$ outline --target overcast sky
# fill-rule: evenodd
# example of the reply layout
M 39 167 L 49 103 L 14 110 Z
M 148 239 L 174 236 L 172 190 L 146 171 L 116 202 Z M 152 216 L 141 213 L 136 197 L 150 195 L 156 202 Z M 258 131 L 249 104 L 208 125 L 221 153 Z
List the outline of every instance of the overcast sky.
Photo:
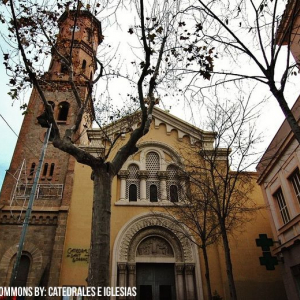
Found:
M 14 131 L 18 134 L 22 123 L 23 118 L 19 102 L 13 103 L 9 95 L 7 95 L 9 89 L 7 85 L 8 79 L 3 64 L 3 60 L 1 55 L 0 74 L 1 81 L 0 84 L 1 95 L 0 108 L 0 113 L 2 117 L 0 117 L 0 130 L 1 134 L 0 151 L 0 186 L 2 186 L 2 182 L 4 178 L 6 170 L 8 169 L 13 153 L 17 139 L 17 137 L 5 122 L 3 119 L 4 118 Z M 264 142 L 260 149 L 265 149 L 268 145 L 284 119 L 283 115 L 276 101 L 271 98 L 264 106 L 261 118 L 260 117 L 259 129 L 264 132 L 265 136 Z M 183 111 L 181 106 L 172 106 L 170 113 L 174 114 L 175 116 L 183 119 L 189 121 L 187 116 L 189 115 L 189 111 Z M 292 84 L 289 100 L 290 105 L 292 105 L 296 99 L 298 94 L 297 87 Z M 265 91 L 262 87 L 258 88 L 258 94 L 260 89 Z
M 17 137 L 5 122 L 4 119 L 18 135 L 23 119 L 22 112 L 20 109 L 20 103 L 18 102 L 13 103 L 8 94 L 9 89 L 7 85 L 9 78 L 7 77 L 3 62 L 3 56 L 1 53 L 0 58 L 0 74 L 1 78 L 0 85 L 1 92 L 0 111 L 0 130 L 1 134 L 0 151 L 0 187 L 2 186 L 2 182 L 11 160 L 17 139 Z M 284 119 L 283 115 L 276 101 L 271 97 L 262 109 L 262 116 L 258 125 L 259 130 L 263 131 L 265 136 L 264 141 L 260 148 L 262 152 L 268 145 Z M 300 85 L 298 84 L 299 78 L 298 76 L 293 78 L 294 82 L 288 86 L 289 92 L 288 99 L 290 107 L 295 102 L 300 90 Z M 177 105 L 173 105 L 170 113 L 189 122 L 190 113 Z M 116 35 L 105 30 L 104 34 L 107 43 L 117 43 Z M 268 94 L 266 87 L 258 86 L 255 95 L 258 96 Z M 129 35 L 127 33 L 130 23 L 123 26 L 123 31 L 119 36 L 121 41 L 122 40 Z M 0 40 L 2 51 L 5 51 L 6 46 L 2 40 Z M 115 91 L 122 93 L 123 91 L 121 86 L 120 91 Z

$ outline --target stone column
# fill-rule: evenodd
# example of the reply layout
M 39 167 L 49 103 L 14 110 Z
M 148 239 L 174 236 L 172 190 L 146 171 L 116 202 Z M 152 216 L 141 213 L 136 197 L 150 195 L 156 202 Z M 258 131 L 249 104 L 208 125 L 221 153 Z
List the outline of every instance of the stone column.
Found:
M 167 188 L 166 181 L 168 177 L 168 175 L 167 171 L 158 171 L 157 174 L 160 180 L 160 200 L 163 201 L 167 201 Z
M 148 177 L 149 173 L 149 171 L 144 170 L 140 170 L 139 169 L 138 174 L 140 181 L 140 200 L 143 201 L 147 201 L 146 192 L 146 181 Z
M 195 299 L 195 294 L 194 277 L 194 269 L 195 265 L 193 264 L 186 264 L 185 267 L 185 272 L 186 288 L 187 300 L 191 300 Z
M 126 287 L 127 285 L 126 279 L 127 277 L 127 272 L 126 266 L 127 268 L 127 263 L 123 262 L 124 263 L 118 263 L 118 274 L 119 279 L 118 286 L 121 287 Z M 117 299 L 124 300 L 126 299 L 126 296 L 121 296 Z
M 129 263 L 127 264 L 128 270 L 128 287 L 133 288 L 131 287 L 136 287 L 136 263 Z M 131 296 L 128 297 L 128 299 L 132 300 L 136 298 L 137 297 Z
M 175 265 L 175 269 L 176 293 L 176 299 L 179 300 L 184 300 L 185 298 L 185 294 L 184 277 L 183 271 L 184 269 L 184 264 L 182 263 L 176 263 Z
M 125 201 L 126 199 L 126 180 L 129 174 L 129 171 L 127 170 L 120 170 L 118 174 L 119 177 L 121 182 L 120 187 L 120 200 Z

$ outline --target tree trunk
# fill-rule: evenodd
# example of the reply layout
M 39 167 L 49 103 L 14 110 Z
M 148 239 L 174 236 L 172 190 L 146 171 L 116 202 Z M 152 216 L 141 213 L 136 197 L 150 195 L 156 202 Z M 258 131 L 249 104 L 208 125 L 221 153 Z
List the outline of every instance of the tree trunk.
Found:
M 275 97 L 280 107 L 286 118 L 286 120 L 288 123 L 293 133 L 295 138 L 298 142 L 300 145 L 300 128 L 295 117 L 292 112 L 288 105 L 282 92 L 277 90 L 274 83 L 274 87 L 272 84 L 270 87 L 270 89 L 272 93 Z
M 231 259 L 230 250 L 227 234 L 227 232 L 225 226 L 222 221 L 220 222 L 221 226 L 221 232 L 223 244 L 225 255 L 226 271 L 228 282 L 230 295 L 230 299 L 235 300 L 237 300 L 237 296 L 235 284 L 233 275 L 233 271 Z
M 112 177 L 107 170 L 105 164 L 99 168 L 93 170 L 93 176 L 94 188 L 93 201 L 92 224 L 91 238 L 90 257 L 88 282 L 88 286 L 97 288 L 102 286 L 102 296 L 98 293 L 94 296 L 88 299 L 110 299 L 103 294 L 103 288 L 111 286 L 109 278 L 110 273 L 109 269 L 110 259 L 110 229 L 111 207 L 111 189 Z
M 205 266 L 205 276 L 207 285 L 208 299 L 208 300 L 212 300 L 212 293 L 211 289 L 210 276 L 209 265 L 207 251 L 206 246 L 205 244 L 202 248 L 204 258 Z

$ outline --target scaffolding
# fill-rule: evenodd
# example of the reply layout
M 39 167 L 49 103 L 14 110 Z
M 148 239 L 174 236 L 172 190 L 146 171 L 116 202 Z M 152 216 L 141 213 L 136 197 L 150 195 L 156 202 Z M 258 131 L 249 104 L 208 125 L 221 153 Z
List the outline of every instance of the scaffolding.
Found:
M 29 199 L 33 184 L 29 182 L 28 178 L 30 177 L 27 170 L 26 165 L 26 160 L 24 159 L 21 165 L 18 169 L 15 174 L 11 174 L 16 181 L 15 185 L 12 191 L 10 202 L 10 206 L 16 205 L 20 206 L 22 201 L 23 202 Z M 64 184 L 54 184 L 49 182 L 47 183 L 41 183 L 37 184 L 34 200 L 62 199 Z

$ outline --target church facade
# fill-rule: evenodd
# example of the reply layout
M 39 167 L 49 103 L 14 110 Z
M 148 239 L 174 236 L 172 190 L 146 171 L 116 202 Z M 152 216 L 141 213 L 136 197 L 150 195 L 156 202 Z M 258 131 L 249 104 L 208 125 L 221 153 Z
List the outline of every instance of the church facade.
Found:
M 138 299 L 146 299 L 146 295 L 152 294 L 152 299 L 159 299 L 160 292 L 171 295 L 169 299 L 207 299 L 205 277 L 204 263 L 201 251 L 186 237 L 178 226 L 170 216 L 168 208 L 173 205 L 173 201 L 181 202 L 180 185 L 184 185 L 186 179 L 185 175 L 173 177 L 175 166 L 185 167 L 185 155 L 191 147 L 197 149 L 195 142 L 201 133 L 207 147 L 213 146 L 213 132 L 204 132 L 157 108 L 153 111 L 153 121 L 149 133 L 141 139 L 138 145 L 139 150 L 127 160 L 119 174 L 113 181 L 112 196 L 111 245 L 111 286 L 138 287 Z M 230 244 L 235 278 L 239 296 L 243 299 L 253 299 L 257 297 L 264 299 L 286 299 L 278 270 L 270 271 L 259 264 L 259 258 L 262 254 L 261 248 L 257 248 L 255 240 L 263 233 L 270 236 L 271 232 L 266 210 L 262 210 L 248 223 L 241 228 L 232 236 Z M 89 167 L 75 163 L 74 176 L 74 185 L 68 217 L 61 273 L 61 285 L 72 286 L 82 286 L 87 276 L 87 256 L 90 240 L 92 205 L 92 185 Z M 229 299 L 229 293 L 227 289 L 226 268 L 222 246 L 218 243 L 209 247 L 209 257 L 213 292 L 217 291 L 224 299 Z M 101 144 L 98 139 L 102 136 L 100 130 L 89 130 L 88 134 L 91 142 L 91 151 L 96 151 L 95 146 Z M 263 205 L 263 198 L 257 185 L 251 196 L 259 205 Z M 153 196 L 151 188 L 154 184 L 157 188 L 157 197 Z M 172 186 L 178 187 L 178 195 L 172 192 Z
M 214 133 L 201 130 L 156 107 L 153 113 L 153 119 L 149 132 L 138 142 L 138 151 L 130 156 L 113 182 L 111 208 L 110 283 L 112 287 L 137 288 L 137 297 L 111 295 L 111 299 L 138 299 L 207 300 L 204 263 L 201 250 L 188 237 L 190 231 L 178 227 L 168 212 L 168 208 L 183 201 L 184 195 L 183 190 L 188 187 L 186 173 L 177 173 L 178 168 L 185 170 L 187 157 L 190 150 L 197 154 L 197 147 L 213 149 Z M 90 167 L 77 163 L 74 158 L 54 148 L 50 141 L 43 165 L 21 260 L 18 281 L 19 286 L 53 287 L 58 286 L 85 287 L 88 274 L 93 192 Z M 29 102 L 30 114 L 25 116 L 10 168 L 3 184 L 0 201 L 0 286 L 8 286 L 20 237 L 21 228 L 45 132 L 35 120 L 43 111 L 43 105 L 34 89 Z M 232 234 L 230 241 L 232 261 L 238 296 L 243 300 L 260 299 L 281 300 L 286 298 L 279 272 L 280 264 L 272 271 L 258 263 L 263 251 L 255 245 L 260 233 L 272 236 L 266 209 L 262 209 L 252 219 Z M 46 80 L 54 85 L 50 88 L 45 86 L 45 93 L 52 106 L 59 125 L 67 128 L 72 124 L 77 108 L 76 103 L 68 89 L 67 79 L 60 61 L 54 57 L 51 64 Z M 76 53 L 80 67 L 87 77 L 94 75 L 95 67 L 90 54 L 101 41 L 101 25 L 89 12 L 83 12 L 80 16 L 78 27 L 75 31 L 77 36 Z M 221 297 L 215 299 L 229 299 L 224 253 L 221 244 L 216 242 L 209 247 L 209 255 L 212 290 Z M 105 147 L 102 130 L 90 129 L 78 141 L 78 146 L 99 156 Z M 68 15 L 62 15 L 60 23 L 60 35 L 67 37 L 73 27 Z M 265 203 L 257 185 L 249 197 L 259 205 Z M 128 138 L 128 134 L 124 134 L 114 148 L 111 157 Z M 113 135 L 122 122 L 108 127 L 108 132 Z M 90 27 L 94 29 L 94 44 L 90 39 Z M 91 127 L 91 121 L 86 119 L 82 127 Z M 83 95 L 88 92 L 82 84 L 80 91 Z

